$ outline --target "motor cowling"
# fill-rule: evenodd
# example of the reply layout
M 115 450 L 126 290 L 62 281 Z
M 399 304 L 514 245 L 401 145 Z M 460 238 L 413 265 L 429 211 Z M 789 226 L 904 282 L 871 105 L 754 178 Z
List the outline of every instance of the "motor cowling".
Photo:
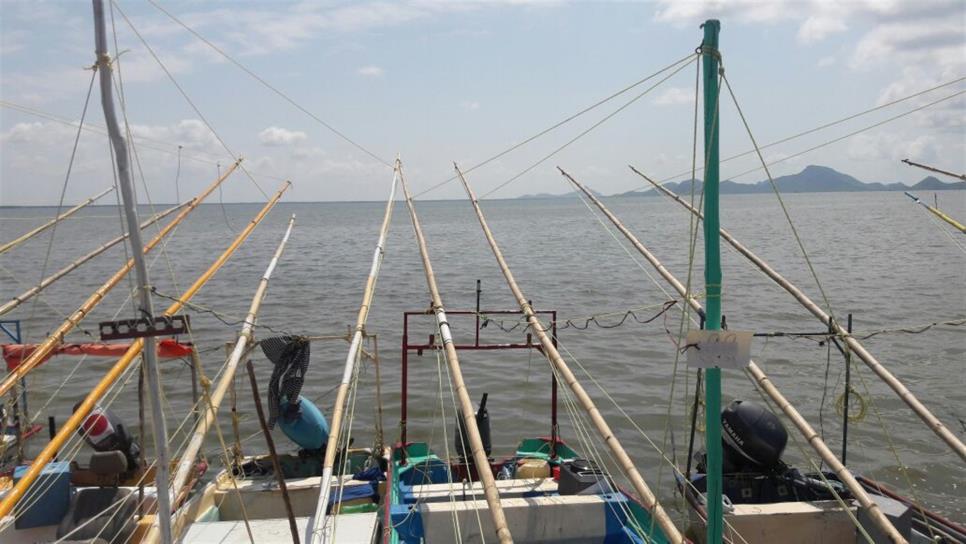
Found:
M 492 450 L 491 439 L 490 419 L 486 405 L 488 397 L 488 393 L 483 393 L 478 409 L 475 415 L 476 422 L 485 454 L 489 456 Z M 457 432 L 455 438 L 455 446 L 457 454 L 460 458 L 468 459 L 472 457 L 468 435 L 463 423 L 463 415 L 461 410 L 457 410 L 456 423 Z
M 82 422 L 77 432 L 96 452 L 122 451 L 126 459 L 129 471 L 137 466 L 140 448 L 134 438 L 128 431 L 121 418 L 108 409 L 96 404 L 95 406 Z M 78 402 L 74 407 L 74 412 L 82 403 Z
M 724 465 L 737 472 L 746 467 L 756 470 L 770 469 L 778 466 L 788 438 L 787 431 L 777 416 L 759 404 L 750 401 L 734 400 L 721 413 L 722 439 L 724 446 Z

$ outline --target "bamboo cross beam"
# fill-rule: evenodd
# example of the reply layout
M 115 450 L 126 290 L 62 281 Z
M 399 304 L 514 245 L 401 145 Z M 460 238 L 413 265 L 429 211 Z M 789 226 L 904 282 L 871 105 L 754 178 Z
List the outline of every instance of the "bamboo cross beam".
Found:
M 328 441 L 326 445 L 318 497 L 314 513 L 306 527 L 307 534 L 306 541 L 312 544 L 317 544 L 329 541 L 331 533 L 326 514 L 332 482 L 332 475 L 339 446 L 338 442 L 341 431 L 346 400 L 361 348 L 367 320 L 385 250 L 385 245 L 391 221 L 397 183 L 400 175 L 400 163 L 397 157 L 379 236 L 374 251 L 354 331 L 351 337 L 349 350 L 345 360 L 343 376 L 337 391 Z
M 475 194 L 458 167 L 454 164 L 458 176 L 474 209 L 483 231 L 507 282 L 527 320 L 534 334 L 538 337 L 545 354 L 563 381 L 567 384 L 582 407 L 588 414 L 594 426 L 629 480 L 645 506 L 659 525 L 667 539 L 674 544 L 684 543 L 684 539 L 681 534 L 646 483 L 614 433 L 606 422 L 593 401 L 581 385 L 546 333 L 546 329 L 534 312 L 527 298 L 518 286 L 486 221 Z
M 0 502 L 0 533 L 14 521 L 10 515 L 29 487 L 38 477 L 47 463 L 51 461 L 55 452 L 62 449 L 64 445 L 99 401 L 106 393 L 110 386 L 116 382 L 137 358 L 143 348 L 144 342 L 142 338 L 137 338 L 128 350 L 108 371 L 74 411 L 55 436 L 33 460 L 27 472 L 3 498 Z M 228 260 L 276 204 L 292 183 L 285 181 L 281 187 L 206 271 L 164 312 L 164 316 L 174 315 L 201 289 Z
M 962 181 L 966 181 L 966 174 L 959 174 L 916 162 L 911 161 L 907 158 L 900 161 L 908 165 L 918 167 L 926 170 L 956 178 Z
M 0 255 L 10 250 L 40 233 L 55 225 L 61 221 L 69 217 L 81 209 L 93 203 L 115 189 L 111 187 L 77 205 L 44 224 L 35 228 L 15 239 L 0 246 Z
M 128 238 L 128 234 L 126 233 L 109 241 L 87 254 L 79 258 L 60 270 L 42 280 L 34 286 L 0 306 L 0 316 L 5 315 L 45 289 L 55 282 L 112 247 L 122 242 Z M 188 205 L 187 202 L 163 211 L 143 222 L 140 227 L 142 230 L 153 224 L 174 212 Z
M 26 359 L 13 371 L 9 372 L 0 384 L 0 396 L 4 395 L 20 381 L 24 376 L 41 363 L 55 348 L 63 343 L 66 335 L 96 307 L 105 297 L 109 291 L 118 285 L 134 266 L 134 259 L 129 259 L 120 269 L 86 299 L 84 303 L 50 334 L 46 340 Z M 143 247 L 146 255 L 159 244 L 167 234 L 171 232 L 239 166 L 241 160 L 237 161 L 203 191 L 189 202 L 187 206 L 150 241 Z
M 252 346 L 254 341 L 254 328 L 261 305 L 266 295 L 271 277 L 283 253 L 294 226 L 295 218 L 293 213 L 284 234 L 259 282 L 252 300 L 241 330 L 227 360 L 218 382 L 210 393 L 205 393 L 206 401 L 200 409 L 205 413 L 195 425 L 191 438 L 182 454 L 174 473 L 171 485 L 171 490 L 181 489 L 191 476 L 194 468 L 195 458 L 203 445 L 204 439 L 210 429 L 214 424 L 221 403 L 233 380 L 240 362 Z M 156 531 L 157 521 L 154 522 L 151 533 L 146 537 L 146 542 L 155 542 L 157 537 Z M 183 523 L 178 515 L 171 522 L 177 534 Z
M 469 393 L 464 382 L 457 352 L 436 281 L 425 240 L 407 184 L 403 178 L 402 184 L 422 261 L 428 288 L 430 292 L 432 308 L 440 334 L 454 390 L 460 405 L 463 427 L 466 431 L 472 455 L 484 492 L 497 537 L 501 543 L 510 543 L 514 541 L 509 530 L 489 461 L 483 445 Z
M 843 327 L 826 313 L 803 292 L 773 269 L 764 261 L 739 242 L 724 229 L 720 229 L 721 237 L 776 283 L 795 298 L 798 302 L 824 324 L 831 324 L 834 333 L 840 336 L 852 351 L 910 407 L 920 418 L 931 429 L 959 455 L 962 460 L 966 461 L 966 445 L 954 434 L 886 368 L 856 339 Z M 671 197 L 697 217 L 702 218 L 700 212 L 632 166 L 631 170 L 652 184 L 663 193 Z
M 905 539 L 901 536 L 851 473 L 839 460 L 823 441 L 821 437 L 781 393 L 754 361 L 750 361 L 747 369 L 752 381 L 758 384 L 792 422 L 814 450 L 848 488 L 853 495 L 868 512 L 874 523 L 895 543 L 906 543 Z M 587 196 L 627 239 L 635 248 L 694 310 L 700 314 L 704 311 L 702 305 L 688 292 L 686 287 L 664 267 L 664 266 L 618 218 L 589 190 L 566 172 L 560 168 L 561 173 L 578 189 Z M 722 230 L 722 239 L 727 237 Z

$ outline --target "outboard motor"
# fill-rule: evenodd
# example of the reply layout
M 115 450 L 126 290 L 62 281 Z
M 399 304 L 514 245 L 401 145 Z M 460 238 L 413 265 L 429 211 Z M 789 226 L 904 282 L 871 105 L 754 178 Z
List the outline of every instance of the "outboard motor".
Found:
M 491 443 L 491 438 L 490 421 L 486 405 L 488 397 L 488 393 L 484 393 L 482 397 L 477 411 L 475 417 L 485 454 L 489 456 L 492 448 Z M 466 430 L 463 424 L 463 420 L 462 411 L 457 411 L 455 446 L 457 454 L 460 458 L 468 459 L 472 457 L 472 452 L 464 450 L 464 443 L 469 450 L 470 445 Z
M 723 450 L 723 473 L 735 473 L 747 470 L 758 471 L 766 471 L 780 467 L 780 460 L 788 439 L 788 434 L 778 417 L 762 406 L 750 401 L 734 400 L 724 409 L 721 415 Z
M 132 470 L 137 467 L 140 448 L 119 417 L 109 410 L 98 405 L 95 406 L 81 424 L 78 432 L 95 451 L 100 452 L 120 451 L 124 456 L 127 462 L 127 470 Z M 74 412 L 80 406 L 81 402 L 74 405 Z
M 298 395 L 296 403 L 289 403 L 288 399 L 283 399 L 279 406 L 280 416 L 277 421 L 278 425 L 286 436 L 304 450 L 314 451 L 323 449 L 328 441 L 330 429 L 327 420 L 318 407 L 308 399 Z

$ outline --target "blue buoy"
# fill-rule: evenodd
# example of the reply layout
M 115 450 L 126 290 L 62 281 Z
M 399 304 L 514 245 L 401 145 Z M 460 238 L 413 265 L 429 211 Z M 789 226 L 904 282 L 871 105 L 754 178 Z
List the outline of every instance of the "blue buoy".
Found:
M 278 420 L 278 425 L 286 436 L 301 448 L 307 450 L 321 450 L 328 441 L 329 433 L 329 424 L 319 408 L 309 400 L 299 395 L 297 402 L 290 406 L 288 399 L 283 399 L 279 406 L 280 416 Z

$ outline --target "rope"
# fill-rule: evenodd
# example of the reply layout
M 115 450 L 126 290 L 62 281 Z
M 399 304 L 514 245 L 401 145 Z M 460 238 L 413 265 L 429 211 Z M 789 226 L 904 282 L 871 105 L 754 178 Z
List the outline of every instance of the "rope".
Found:
M 237 162 L 239 158 L 231 149 L 216 131 L 207 119 L 201 112 L 187 94 L 183 88 L 157 55 L 154 50 L 147 42 L 120 7 L 115 0 L 111 0 L 111 4 L 115 7 L 132 31 L 149 52 L 153 58 L 195 113 L 230 156 Z M 244 172 L 263 196 L 268 200 L 269 196 L 245 167 L 245 166 L 239 163 L 239 168 Z
M 685 58 L 683 63 L 679 61 L 679 66 L 668 75 L 629 100 L 615 110 L 552 151 L 521 171 L 482 195 L 478 200 L 487 198 L 490 195 L 523 176 L 547 160 L 551 158 L 606 122 L 645 96 L 663 83 L 671 78 L 697 59 L 697 55 L 690 55 Z
M 443 423 L 441 427 L 443 434 L 444 453 L 449 464 L 451 457 L 449 446 L 449 439 L 447 435 L 447 422 L 443 392 L 442 363 L 443 354 L 441 354 L 442 349 L 436 349 L 438 388 L 438 397 L 441 416 Z M 449 496 L 451 508 L 451 518 L 453 525 L 454 536 L 457 542 L 463 542 L 462 535 L 456 508 L 455 491 L 453 484 L 453 479 L 451 471 L 447 470 L 447 479 L 449 487 Z
M 761 146 L 760 149 L 765 149 L 782 144 L 843 123 L 923 95 L 942 88 L 964 81 L 966 77 L 961 77 L 917 92 L 836 120 L 797 133 L 780 139 Z M 727 162 L 753 154 L 756 150 L 752 149 L 720 160 L 721 163 Z M 663 178 L 657 182 L 662 185 L 668 182 L 688 174 L 688 169 L 677 174 Z M 631 190 L 635 191 L 647 188 L 651 185 L 647 184 Z M 695 174 L 692 168 L 691 179 L 695 179 Z
M 213 50 L 264 86 L 340 138 L 382 164 L 393 169 L 392 164 L 355 141 L 293 100 L 293 99 L 258 75 L 193 29 L 153 0 L 148 0 L 149 3 Z
M 839 142 L 867 131 L 884 125 L 920 111 L 957 97 L 966 94 L 966 89 L 946 96 L 875 123 L 866 126 L 841 136 L 816 145 L 799 152 L 776 159 L 768 163 L 767 166 L 772 166 L 798 157 L 811 152 Z M 756 172 L 762 169 L 762 167 L 756 167 L 728 177 L 732 179 L 740 177 L 750 173 Z
M 792 219 L 760 149 L 727 77 L 722 69 L 722 78 L 738 113 L 747 134 L 752 143 L 772 188 L 803 257 L 821 295 L 832 321 L 836 320 L 832 306 L 824 287 L 821 282 L 802 239 Z
M 63 203 L 75 160 L 82 128 L 86 117 L 95 79 L 97 74 L 96 69 L 92 69 L 91 77 L 82 110 L 81 116 L 75 136 L 66 172 L 60 194 L 55 217 L 59 216 Z M 44 260 L 38 282 L 41 283 L 45 277 L 59 221 L 53 224 L 47 246 Z M 28 321 L 33 321 L 35 314 L 37 301 L 35 299 L 31 304 L 31 309 L 29 314 Z
M 644 77 L 629 85 L 588 106 L 541 131 L 493 155 L 486 159 L 463 170 L 465 175 L 492 162 L 512 152 L 570 122 L 617 97 L 620 96 L 694 56 L 690 54 L 649 75 Z M 416 194 L 414 198 L 420 197 L 457 179 L 459 177 L 454 175 Z
M 820 478 L 841 508 L 853 524 L 858 532 L 870 544 L 874 544 L 874 540 L 870 536 L 861 522 L 857 519 L 850 506 L 841 496 L 835 488 L 829 481 L 822 470 L 817 466 L 800 441 L 796 433 L 789 433 L 794 443 L 802 456 Z M 772 411 L 783 414 L 782 410 L 776 410 L 770 398 L 758 387 L 753 378 L 751 383 L 755 384 L 754 389 L 768 406 L 772 407 Z

